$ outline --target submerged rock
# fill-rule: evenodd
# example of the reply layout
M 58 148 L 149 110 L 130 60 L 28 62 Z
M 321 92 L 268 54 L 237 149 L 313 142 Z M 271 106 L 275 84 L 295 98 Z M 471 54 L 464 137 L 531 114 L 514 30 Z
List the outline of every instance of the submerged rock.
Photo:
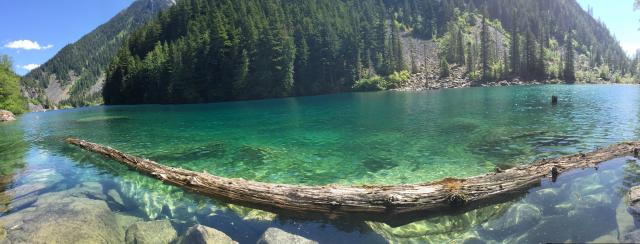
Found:
M 117 225 L 116 218 L 104 201 L 90 199 L 82 197 L 73 197 L 65 193 L 56 192 L 42 195 L 31 207 L 5 216 L 0 217 L 0 223 L 6 230 L 6 238 L 9 242 L 18 243 L 35 243 L 45 241 L 52 243 L 119 243 L 123 241 L 124 234 L 121 228 Z
M 528 229 L 536 225 L 540 221 L 541 217 L 541 210 L 537 207 L 535 205 L 522 203 L 519 203 L 512 206 L 505 214 L 502 218 L 493 220 L 488 222 L 484 225 L 485 229 L 489 231 L 506 232 L 520 232 Z
M 620 242 L 629 243 L 640 243 L 640 229 L 637 230 L 623 234 L 619 239 Z
M 626 201 L 620 201 L 617 208 L 616 209 L 616 214 L 617 232 L 618 236 L 621 236 L 635 229 L 634 222 L 633 218 L 630 213 L 627 212 L 627 206 L 625 202 Z
M 300 236 L 289 233 L 277 228 L 271 227 L 265 231 L 261 237 L 257 242 L 257 244 L 273 244 L 286 243 L 307 244 L 314 244 L 318 242 L 310 240 Z
M 16 121 L 15 115 L 11 112 L 6 110 L 0 110 L 0 122 Z
M 189 228 L 186 233 L 184 237 L 182 237 L 179 243 L 184 244 L 233 244 L 238 242 L 232 240 L 231 238 L 222 232 L 212 228 L 198 224 Z
M 176 231 L 168 220 L 156 220 L 158 221 L 139 222 L 132 224 L 126 231 L 125 239 L 125 243 L 129 244 L 164 243 L 170 243 L 174 241 L 177 237 L 177 233 Z
M 109 196 L 110 200 L 111 200 L 116 203 L 122 206 L 125 206 L 125 204 L 122 198 L 118 192 L 114 189 L 112 189 L 107 192 L 107 196 Z
M 630 188 L 628 193 L 627 196 L 628 199 L 631 204 L 633 204 L 639 201 L 640 201 L 640 186 L 635 186 Z
M 144 221 L 142 218 L 130 215 L 128 215 L 120 213 L 115 213 L 115 215 L 116 221 L 118 225 L 122 230 L 126 230 L 132 225 L 135 223 Z

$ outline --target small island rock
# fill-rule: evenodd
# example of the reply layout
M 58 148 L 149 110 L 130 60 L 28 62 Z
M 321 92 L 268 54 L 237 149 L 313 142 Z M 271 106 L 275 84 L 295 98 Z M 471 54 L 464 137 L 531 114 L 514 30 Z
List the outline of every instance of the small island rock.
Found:
M 261 237 L 257 242 L 257 244 L 276 244 L 280 243 L 311 244 L 316 244 L 317 242 L 307 239 L 303 237 L 286 232 L 280 229 L 271 227 L 266 230 Z

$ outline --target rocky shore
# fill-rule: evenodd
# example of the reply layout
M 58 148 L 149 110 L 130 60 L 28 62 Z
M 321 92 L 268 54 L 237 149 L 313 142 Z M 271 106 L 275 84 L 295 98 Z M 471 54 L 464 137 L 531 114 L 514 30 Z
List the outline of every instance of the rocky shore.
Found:
M 63 184 L 63 176 L 54 170 L 45 169 L 29 172 L 29 184 L 24 184 L 3 192 L 0 198 L 0 232 L 0 243 L 41 243 L 45 240 L 49 243 L 116 243 L 139 244 L 143 243 L 210 244 L 233 244 L 238 242 L 219 230 L 195 222 L 185 231 L 180 232 L 176 226 L 184 225 L 179 220 L 166 218 L 150 219 L 144 216 L 121 212 L 127 204 L 119 190 L 98 182 L 85 182 L 68 189 L 57 191 L 51 191 Z M 258 242 L 266 244 L 279 243 L 318 243 L 271 226 L 266 230 Z
M 413 74 L 407 83 L 402 87 L 394 90 L 403 91 L 414 91 L 433 90 L 447 88 L 483 87 L 511 86 L 524 85 L 560 84 L 566 83 L 563 81 L 558 79 L 538 80 L 526 80 L 516 77 L 510 79 L 506 79 L 498 81 L 486 82 L 482 82 L 474 81 L 465 76 L 466 68 L 458 66 L 450 66 L 451 73 L 449 77 L 439 77 L 439 75 L 433 72 L 421 73 Z M 604 84 L 611 83 L 604 80 L 600 79 L 595 82 L 585 83 L 583 84 Z

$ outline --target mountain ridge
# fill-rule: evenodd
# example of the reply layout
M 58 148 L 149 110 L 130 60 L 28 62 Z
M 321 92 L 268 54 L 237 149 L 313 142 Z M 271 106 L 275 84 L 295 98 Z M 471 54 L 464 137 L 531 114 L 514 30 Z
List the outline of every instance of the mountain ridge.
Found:
M 176 0 L 136 0 L 128 7 L 117 14 L 108 21 L 102 24 L 76 41 L 63 47 L 57 54 L 42 65 L 26 74 L 21 80 L 21 86 L 22 94 L 29 99 L 32 110 L 44 107 L 53 108 L 66 105 L 77 106 L 99 103 L 102 95 L 98 92 L 102 89 L 104 78 L 104 69 L 128 34 L 156 16 L 159 12 L 174 4 Z

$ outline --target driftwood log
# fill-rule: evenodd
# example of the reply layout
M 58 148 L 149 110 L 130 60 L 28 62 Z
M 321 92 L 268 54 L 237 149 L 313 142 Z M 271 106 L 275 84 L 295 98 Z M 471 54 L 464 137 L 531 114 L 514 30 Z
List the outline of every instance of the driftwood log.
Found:
M 438 212 L 472 208 L 510 199 L 515 195 L 521 195 L 529 189 L 540 184 L 543 179 L 553 179 L 562 173 L 572 169 L 596 167 L 599 163 L 619 157 L 633 155 L 640 147 L 640 142 L 626 142 L 589 152 L 549 159 L 539 160 L 531 164 L 504 170 L 497 169 L 496 172 L 465 179 L 446 179 L 430 183 L 383 186 L 312 186 L 263 183 L 240 179 L 226 178 L 163 165 L 150 160 L 129 155 L 109 147 L 69 137 L 67 142 L 89 151 L 107 156 L 135 170 L 158 179 L 166 183 L 178 186 L 188 190 L 220 199 L 265 210 L 282 213 L 307 213 L 324 215 L 333 217 L 356 216 L 367 219 L 389 222 L 388 220 L 400 216 L 411 217 L 428 215 Z

